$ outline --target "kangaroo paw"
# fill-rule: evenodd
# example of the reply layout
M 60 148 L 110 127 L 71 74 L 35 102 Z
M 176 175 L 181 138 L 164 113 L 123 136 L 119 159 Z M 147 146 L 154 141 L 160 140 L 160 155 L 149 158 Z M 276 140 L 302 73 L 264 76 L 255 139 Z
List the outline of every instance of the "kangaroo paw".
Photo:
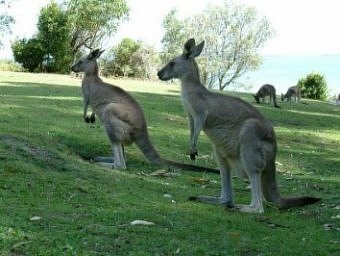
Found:
M 198 152 L 196 151 L 194 152 L 190 152 L 190 158 L 191 160 L 195 160 L 196 158 L 197 155 L 198 157 Z
M 236 205 L 236 207 L 240 212 L 253 213 L 263 213 L 264 211 L 263 207 L 258 207 L 250 205 Z

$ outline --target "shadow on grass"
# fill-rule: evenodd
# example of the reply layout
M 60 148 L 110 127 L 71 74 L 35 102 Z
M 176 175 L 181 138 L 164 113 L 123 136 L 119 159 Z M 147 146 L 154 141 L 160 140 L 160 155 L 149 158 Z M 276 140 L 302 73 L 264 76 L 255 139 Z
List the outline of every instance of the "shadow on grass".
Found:
M 96 155 L 110 155 L 111 151 L 109 142 L 100 123 L 90 126 L 84 123 L 81 116 L 82 110 L 81 87 L 42 83 L 18 83 L 3 81 L 1 87 L 2 108 L 6 108 L 6 104 L 13 107 L 0 112 L 2 117 L 9 122 L 8 129 L 17 122 L 17 118 L 21 119 L 23 127 L 27 126 L 38 137 L 53 137 L 66 145 L 77 154 L 85 158 L 92 157 Z M 279 153 L 284 156 L 292 154 L 293 148 L 303 154 L 300 158 L 306 161 L 305 168 L 310 169 L 314 166 L 323 166 L 328 174 L 334 173 L 339 162 L 336 157 L 338 144 L 326 139 L 321 144 L 319 137 L 312 135 L 304 135 L 298 134 L 295 139 L 291 131 L 324 129 L 338 131 L 340 124 L 339 113 L 330 109 L 328 115 L 316 110 L 319 108 L 311 103 L 307 105 L 283 105 L 283 109 L 277 109 L 268 104 L 252 104 L 257 108 L 278 128 L 288 129 L 290 134 L 283 135 L 286 143 L 292 145 L 289 149 L 285 147 L 279 147 Z M 131 94 L 137 99 L 144 110 L 147 120 L 152 141 L 163 156 L 169 156 L 188 162 L 186 154 L 189 143 L 189 132 L 186 116 L 180 102 L 180 97 L 175 95 L 162 95 L 150 93 L 132 92 Z M 199 142 L 200 155 L 213 155 L 210 143 L 205 136 L 201 136 Z M 140 154 L 137 149 L 132 148 L 128 161 L 132 163 L 140 158 Z M 252 95 L 242 94 L 242 98 L 252 103 Z M 215 160 L 209 160 L 210 164 Z

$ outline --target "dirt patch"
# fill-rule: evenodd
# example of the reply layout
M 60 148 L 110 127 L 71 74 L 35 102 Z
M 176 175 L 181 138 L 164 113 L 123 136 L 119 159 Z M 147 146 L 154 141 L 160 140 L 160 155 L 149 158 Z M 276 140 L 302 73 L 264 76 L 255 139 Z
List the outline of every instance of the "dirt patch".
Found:
M 0 142 L 4 144 L 10 148 L 10 150 L 18 155 L 32 159 L 36 161 L 43 162 L 48 165 L 52 167 L 60 166 L 60 165 L 64 164 L 64 160 L 56 154 L 42 147 L 37 146 L 19 138 L 9 135 L 0 135 Z

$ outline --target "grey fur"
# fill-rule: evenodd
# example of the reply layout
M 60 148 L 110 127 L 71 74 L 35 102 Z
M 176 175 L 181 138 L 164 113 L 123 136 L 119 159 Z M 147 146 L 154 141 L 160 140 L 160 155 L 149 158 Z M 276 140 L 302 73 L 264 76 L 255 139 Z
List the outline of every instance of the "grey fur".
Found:
M 112 148 L 113 158 L 98 157 L 93 159 L 100 161 L 105 165 L 112 164 L 112 167 L 118 169 L 126 169 L 125 157 L 124 156 L 123 145 L 127 145 L 135 143 L 150 163 L 167 168 L 172 167 L 196 171 L 219 172 L 215 169 L 179 163 L 164 159 L 160 156 L 152 144 L 149 138 L 146 121 L 143 110 L 135 99 L 128 93 L 119 87 L 103 82 L 98 74 L 98 67 L 97 60 L 103 52 L 98 49 L 92 52 L 86 57 L 80 60 L 71 67 L 72 71 L 77 72 L 84 72 L 82 83 L 83 101 L 84 105 L 83 112 L 83 118 L 85 122 L 95 122 L 95 114 L 103 123 L 107 134 L 112 144 Z M 89 105 L 94 112 L 89 117 L 87 113 Z
M 281 101 L 284 101 L 286 98 L 291 104 L 291 98 L 294 97 L 294 101 L 296 102 L 300 102 L 301 100 L 301 91 L 299 87 L 297 86 L 293 86 L 289 87 L 286 93 L 287 94 L 281 94 Z
M 269 96 L 270 102 L 269 101 L 270 105 L 273 99 L 273 101 L 274 107 L 279 108 L 281 107 L 277 105 L 276 98 L 276 91 L 274 86 L 269 84 L 265 84 L 263 85 L 262 85 L 256 94 L 252 96 L 255 98 L 255 99 L 257 103 L 260 103 L 260 98 L 262 98 L 262 102 L 265 103 L 265 97 L 268 96 Z
M 276 172 L 275 161 L 277 146 L 274 130 L 270 122 L 254 107 L 241 99 L 210 91 L 205 88 L 200 81 L 198 68 L 195 58 L 202 52 L 204 41 L 196 46 L 194 39 L 190 39 L 185 43 L 183 54 L 173 59 L 158 72 L 158 77 L 162 80 L 177 78 L 181 80 L 181 97 L 184 108 L 189 118 L 190 134 L 190 152 L 193 159 L 197 153 L 197 144 L 199 135 L 202 129 L 212 142 L 217 160 L 220 167 L 221 179 L 221 193 L 220 197 L 202 196 L 189 197 L 192 200 L 217 204 L 223 204 L 229 207 L 234 207 L 231 179 L 231 172 L 236 172 L 240 177 L 248 176 L 251 184 L 251 205 L 239 205 L 238 207 L 241 211 L 262 213 L 264 211 L 263 204 L 263 195 L 266 200 L 275 204 L 280 208 L 287 208 L 316 202 L 321 199 L 310 197 L 282 198 L 279 192 L 275 177 Z

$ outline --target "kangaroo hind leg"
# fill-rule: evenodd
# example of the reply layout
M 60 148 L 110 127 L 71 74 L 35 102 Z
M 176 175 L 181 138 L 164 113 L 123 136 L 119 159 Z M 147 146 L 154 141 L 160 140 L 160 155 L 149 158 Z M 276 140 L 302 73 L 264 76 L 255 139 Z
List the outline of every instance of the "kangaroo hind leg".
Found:
M 232 185 L 231 178 L 230 167 L 228 163 L 225 158 L 221 155 L 215 147 L 214 146 L 215 155 L 220 168 L 221 186 L 221 193 L 220 197 L 208 196 L 206 196 L 202 195 L 189 197 L 189 200 L 207 203 L 214 204 L 222 204 L 227 206 L 228 207 L 233 207 L 233 200 Z
M 131 143 L 132 140 L 131 135 L 131 126 L 127 123 L 115 115 L 114 109 L 107 108 L 103 116 L 103 120 L 105 127 L 106 132 L 111 142 L 112 146 L 112 151 L 113 159 L 112 168 L 117 169 L 126 169 L 125 156 L 124 152 L 123 143 Z
M 241 212 L 258 213 L 264 213 L 263 202 L 263 198 L 261 180 L 261 176 L 266 164 L 265 156 L 263 146 L 263 142 L 259 137 L 257 133 L 259 127 L 253 127 L 258 125 L 255 123 L 249 123 L 242 128 L 240 134 L 240 154 L 242 165 L 248 176 L 251 184 L 251 201 L 250 205 L 237 205 Z

